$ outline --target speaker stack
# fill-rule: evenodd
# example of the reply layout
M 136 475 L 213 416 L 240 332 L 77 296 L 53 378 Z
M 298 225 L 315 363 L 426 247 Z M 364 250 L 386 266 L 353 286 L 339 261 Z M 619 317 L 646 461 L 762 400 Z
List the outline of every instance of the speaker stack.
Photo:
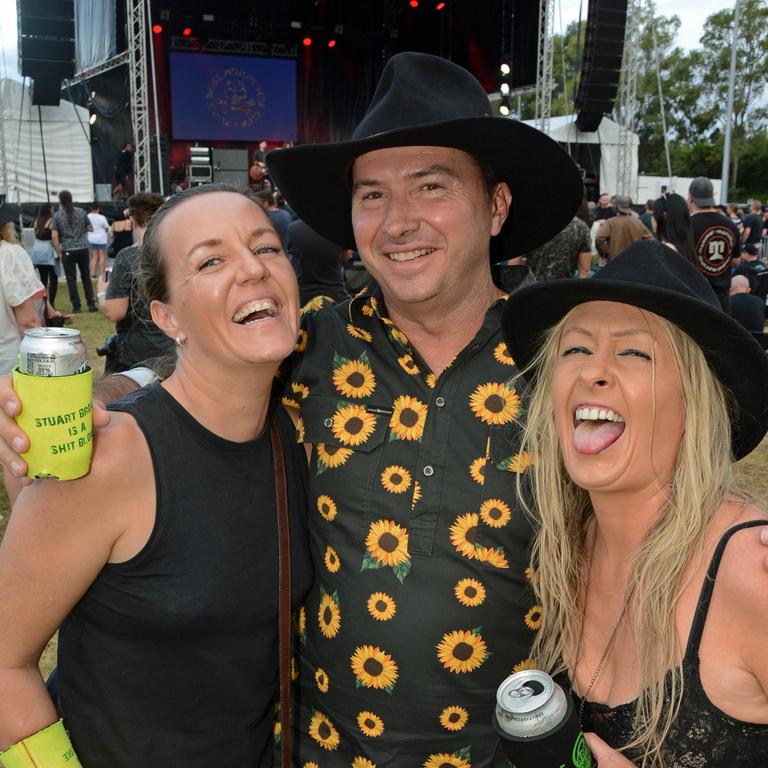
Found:
M 596 131 L 604 115 L 612 110 L 619 86 L 624 45 L 627 10 L 627 0 L 589 0 L 581 78 L 575 104 L 578 111 L 576 123 L 579 130 L 585 132 L 592 132 Z
M 75 76 L 75 31 L 74 0 L 18 0 L 18 33 L 19 69 L 22 76 L 32 78 L 32 104 L 57 106 L 60 101 L 61 81 Z

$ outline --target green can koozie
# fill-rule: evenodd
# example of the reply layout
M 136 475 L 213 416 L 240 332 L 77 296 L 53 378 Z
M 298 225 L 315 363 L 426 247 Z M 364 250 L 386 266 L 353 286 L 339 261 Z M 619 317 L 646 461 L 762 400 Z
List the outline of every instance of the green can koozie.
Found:
M 22 411 L 16 418 L 17 425 L 29 436 L 30 449 L 21 456 L 28 464 L 28 476 L 32 478 L 50 477 L 62 480 L 76 479 L 85 475 L 89 470 L 92 447 L 92 369 L 70 376 L 40 376 L 28 375 L 14 368 L 13 375 L 13 385 L 22 403 Z

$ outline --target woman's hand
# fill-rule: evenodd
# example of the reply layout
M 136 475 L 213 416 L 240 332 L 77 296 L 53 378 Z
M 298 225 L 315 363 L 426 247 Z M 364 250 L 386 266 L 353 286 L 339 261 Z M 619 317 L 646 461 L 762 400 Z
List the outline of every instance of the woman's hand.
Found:
M 623 755 L 605 742 L 595 733 L 589 732 L 584 734 L 595 763 L 598 768 L 635 768 L 635 764 L 630 761 Z
M 17 425 L 14 419 L 21 411 L 22 405 L 12 385 L 12 378 L 8 376 L 0 377 L 0 461 L 8 470 L 11 474 L 20 479 L 22 485 L 29 485 L 33 481 L 26 476 L 27 470 L 27 465 L 20 455 L 28 450 L 29 440 L 27 436 Z M 94 428 L 106 426 L 110 420 L 110 416 L 100 401 L 94 401 L 93 418 L 93 424 Z

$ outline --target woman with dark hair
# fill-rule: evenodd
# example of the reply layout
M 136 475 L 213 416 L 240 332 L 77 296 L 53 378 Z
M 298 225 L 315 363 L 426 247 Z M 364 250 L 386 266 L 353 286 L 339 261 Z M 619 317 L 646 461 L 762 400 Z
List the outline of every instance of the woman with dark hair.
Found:
M 93 287 L 91 282 L 87 233 L 91 228 L 85 211 L 73 206 L 71 193 L 67 190 L 62 190 L 59 194 L 60 209 L 54 214 L 52 222 L 52 235 L 53 245 L 63 265 L 73 312 L 81 312 L 81 302 L 77 287 L 76 271 L 79 270 L 87 305 L 91 312 L 97 311 L 94 299 Z
M 295 349 L 299 319 L 298 289 L 293 269 L 266 214 L 249 196 L 219 185 L 205 185 L 175 195 L 158 210 L 146 230 L 140 258 L 143 287 L 155 321 L 177 343 L 177 366 L 170 377 L 113 404 L 110 424 L 98 433 L 89 475 L 74 481 L 38 480 L 20 495 L 0 550 L 0 761 L 17 767 L 31 753 L 37 765 L 76 765 L 127 768 L 139 766 L 227 766 L 272 767 L 279 665 L 287 688 L 291 663 L 278 665 L 278 614 L 291 633 L 285 590 L 292 574 L 294 602 L 301 603 L 312 580 L 306 528 L 306 459 L 288 415 L 271 393 L 278 365 Z M 57 701 L 50 698 L 36 665 L 40 651 L 59 626 Z M 286 563 L 278 550 L 279 471 L 284 459 L 287 508 L 292 559 L 282 586 Z M 54 762 L 47 763 L 39 753 L 53 742 Z
M 655 200 L 653 207 L 653 227 L 658 239 L 692 263 L 696 263 L 695 245 L 693 239 L 689 207 L 687 201 L 681 196 L 675 193 L 665 193 Z
M 58 255 L 53 247 L 52 238 L 52 206 L 46 203 L 39 207 L 34 224 L 34 231 L 35 239 L 31 255 L 33 264 L 39 273 L 41 282 L 46 289 L 48 302 L 54 307 L 57 293 L 58 281 L 56 266 Z

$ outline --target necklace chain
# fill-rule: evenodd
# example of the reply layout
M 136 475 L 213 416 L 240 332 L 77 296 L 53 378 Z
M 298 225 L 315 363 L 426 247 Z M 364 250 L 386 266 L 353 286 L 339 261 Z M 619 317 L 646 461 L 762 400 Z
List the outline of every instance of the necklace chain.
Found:
M 584 694 L 580 697 L 581 701 L 579 707 L 578 718 L 580 727 L 583 723 L 583 714 L 587 698 L 598 680 L 604 664 L 611 652 L 615 643 L 619 628 L 626 614 L 634 588 L 627 596 L 620 614 L 617 620 Z M 569 671 L 571 692 L 574 692 L 576 669 L 583 656 L 584 650 L 584 628 L 591 581 L 591 574 L 593 555 L 596 541 L 597 529 L 596 523 L 593 528 L 592 544 L 590 552 L 585 585 L 585 590 L 580 629 L 576 655 L 573 666 Z

